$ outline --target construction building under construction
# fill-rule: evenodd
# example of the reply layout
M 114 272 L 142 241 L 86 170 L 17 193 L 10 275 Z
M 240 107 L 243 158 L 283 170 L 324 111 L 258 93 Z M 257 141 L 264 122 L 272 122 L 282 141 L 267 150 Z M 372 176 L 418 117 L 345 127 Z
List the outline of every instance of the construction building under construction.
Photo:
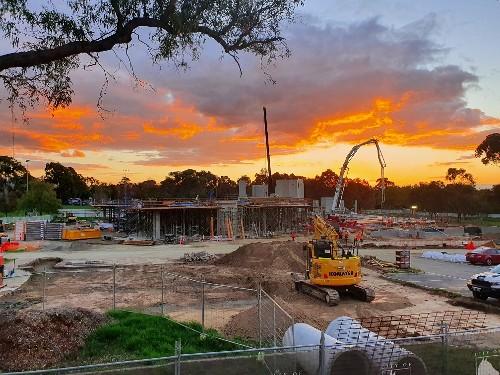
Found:
M 312 208 L 311 202 L 303 199 L 283 198 L 271 197 L 273 198 L 250 198 L 234 200 L 212 200 L 208 201 L 192 200 L 168 200 L 146 201 L 139 207 L 130 207 L 127 212 L 127 231 L 132 235 L 142 238 L 157 240 L 174 237 L 199 238 L 253 238 L 270 237 L 276 234 L 287 234 L 304 231 L 307 223 L 307 218 Z

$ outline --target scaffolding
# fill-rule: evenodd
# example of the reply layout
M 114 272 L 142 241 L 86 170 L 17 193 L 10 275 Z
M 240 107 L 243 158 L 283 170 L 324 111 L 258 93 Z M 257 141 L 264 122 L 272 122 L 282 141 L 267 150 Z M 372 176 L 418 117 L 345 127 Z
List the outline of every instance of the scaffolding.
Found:
M 130 208 L 126 215 L 126 223 L 123 227 L 130 233 L 142 238 L 158 240 L 175 237 L 209 239 L 266 238 L 281 235 L 288 235 L 293 232 L 299 233 L 305 230 L 308 218 L 313 206 L 306 200 L 300 199 L 266 198 L 254 199 L 250 198 L 243 201 L 234 200 L 216 201 L 195 201 L 179 200 L 149 201 L 141 207 Z

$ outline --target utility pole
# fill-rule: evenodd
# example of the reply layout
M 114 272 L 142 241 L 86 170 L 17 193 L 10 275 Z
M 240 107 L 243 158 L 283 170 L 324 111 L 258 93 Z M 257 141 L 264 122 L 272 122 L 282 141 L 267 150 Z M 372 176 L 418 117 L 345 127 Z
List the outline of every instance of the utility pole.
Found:
M 270 195 L 274 192 L 272 184 L 272 176 L 270 160 L 270 154 L 269 143 L 268 130 L 267 115 L 266 108 L 264 105 L 263 110 L 264 117 L 265 131 L 266 149 L 267 159 L 268 181 L 268 195 Z
M 28 193 L 29 187 L 29 171 L 28 166 L 30 161 L 28 158 L 26 161 L 26 193 Z

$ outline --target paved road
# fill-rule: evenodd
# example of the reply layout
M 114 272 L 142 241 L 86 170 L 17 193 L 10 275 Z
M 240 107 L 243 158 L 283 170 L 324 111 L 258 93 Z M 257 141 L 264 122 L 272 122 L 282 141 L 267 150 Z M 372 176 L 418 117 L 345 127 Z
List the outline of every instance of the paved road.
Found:
M 470 280 L 471 276 L 478 273 L 487 271 L 492 267 L 459 263 L 455 263 L 429 259 L 421 258 L 422 250 L 412 250 L 411 255 L 411 267 L 425 271 L 421 274 L 396 274 L 392 276 L 400 280 L 410 282 L 427 287 L 434 288 L 440 288 L 467 296 L 472 295 L 465 284 Z M 378 250 L 364 249 L 359 253 L 374 255 L 383 260 L 394 261 L 395 255 L 393 249 L 389 250 Z M 464 251 L 458 250 L 448 251 L 450 253 L 464 253 Z

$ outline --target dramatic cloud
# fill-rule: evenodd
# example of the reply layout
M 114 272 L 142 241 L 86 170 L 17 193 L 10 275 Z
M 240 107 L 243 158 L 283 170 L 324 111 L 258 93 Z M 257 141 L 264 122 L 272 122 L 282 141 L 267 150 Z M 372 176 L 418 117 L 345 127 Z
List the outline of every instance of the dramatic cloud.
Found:
M 436 19 L 429 17 L 400 29 L 388 28 L 375 19 L 348 26 L 318 26 L 310 21 L 295 25 L 288 30 L 288 40 L 293 53 L 292 57 L 262 71 L 260 62 L 243 55 L 241 62 L 244 72 L 240 79 L 236 65 L 228 59 L 223 59 L 210 47 L 187 72 L 151 69 L 146 56 L 136 56 L 135 71 L 155 88 L 132 88 L 128 79 L 122 76 L 110 87 L 104 103 L 114 111 L 102 120 L 97 112 L 95 102 L 102 75 L 79 71 L 74 78 L 77 96 L 71 108 L 50 113 L 42 111 L 33 114 L 29 125 L 16 126 L 16 143 L 25 149 L 58 154 L 63 157 L 83 158 L 89 152 L 123 151 L 135 153 L 148 150 L 136 163 L 146 165 L 208 165 L 218 163 L 235 163 L 263 157 L 262 106 L 268 106 L 272 154 L 290 154 L 333 142 L 355 143 L 375 136 L 386 144 L 470 150 L 482 140 L 490 128 L 500 127 L 500 120 L 488 116 L 479 109 L 468 108 L 464 96 L 468 88 L 478 84 L 478 77 L 457 66 L 443 65 L 439 61 L 448 51 L 431 41 Z M 0 116 L 0 150 L 7 150 L 10 145 L 10 115 L 5 111 Z M 268 73 L 277 84 L 270 82 Z

